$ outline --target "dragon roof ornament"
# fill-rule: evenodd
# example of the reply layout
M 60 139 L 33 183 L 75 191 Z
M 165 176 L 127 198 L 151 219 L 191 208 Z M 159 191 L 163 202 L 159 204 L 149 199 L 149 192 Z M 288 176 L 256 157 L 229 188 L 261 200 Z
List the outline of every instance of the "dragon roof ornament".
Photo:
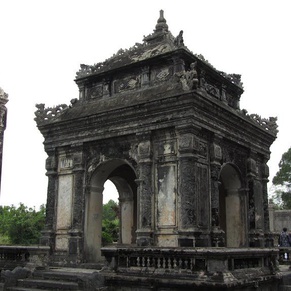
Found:
M 8 98 L 8 94 L 6 93 L 5 92 L 0 86 L 0 99 L 3 100 L 7 100 Z
M 260 115 L 256 114 L 248 114 L 247 110 L 246 109 L 242 109 L 240 112 L 254 123 L 260 126 L 269 132 L 276 136 L 278 132 L 277 117 L 262 118 Z
M 135 43 L 135 45 L 128 49 L 120 49 L 114 55 L 102 62 L 92 65 L 80 64 L 81 69 L 77 72 L 76 80 L 94 74 L 96 74 L 117 68 L 159 55 L 182 48 L 192 54 L 198 60 L 210 67 L 217 73 L 238 87 L 243 88 L 243 84 L 241 81 L 241 75 L 237 74 L 229 74 L 218 70 L 204 58 L 203 54 L 193 54 L 184 44 L 183 35 L 183 31 L 181 30 L 178 36 L 175 38 L 169 30 L 164 14 L 162 9 L 153 33 L 143 37 L 143 43 Z M 78 99 L 73 99 L 70 106 L 63 104 L 53 107 L 45 108 L 45 104 L 36 104 L 37 110 L 35 113 L 35 119 L 38 124 L 44 124 L 56 119 L 68 109 L 73 106 L 74 106 Z M 240 110 L 238 106 L 238 111 L 251 121 L 274 135 L 278 133 L 277 126 L 277 117 L 263 118 L 256 114 L 249 115 L 246 110 Z M 190 66 L 190 70 L 186 71 L 179 77 L 184 91 L 192 90 L 197 88 L 199 84 L 199 79 L 197 73 L 197 61 L 193 61 Z M 203 71 L 200 71 L 200 87 L 203 79 Z

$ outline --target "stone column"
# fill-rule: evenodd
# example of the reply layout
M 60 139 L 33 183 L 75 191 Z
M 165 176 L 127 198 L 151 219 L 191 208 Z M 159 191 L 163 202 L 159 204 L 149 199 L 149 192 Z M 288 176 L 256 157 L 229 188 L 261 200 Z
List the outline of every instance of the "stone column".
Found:
M 274 232 L 275 230 L 274 223 L 274 219 L 275 205 L 272 199 L 270 199 L 269 202 L 269 222 L 270 226 L 269 227 L 271 232 Z
M 175 74 L 177 73 L 184 72 L 185 70 L 185 64 L 184 60 L 177 56 L 173 57 L 173 65 L 174 69 L 173 73 Z
M 274 239 L 272 233 L 274 231 L 273 226 L 274 228 L 274 223 L 273 220 L 271 225 L 271 219 L 274 219 L 274 216 L 270 218 L 271 212 L 269 207 L 268 198 L 268 190 L 267 185 L 269 181 L 269 168 L 267 164 L 267 162 L 269 159 L 269 157 L 267 157 L 263 160 L 262 171 L 262 188 L 263 202 L 264 220 L 264 224 L 265 242 L 265 246 L 269 247 L 273 247 L 274 245 Z M 274 211 L 272 214 L 274 215 Z M 272 230 L 271 228 L 272 225 Z
M 53 251 L 55 244 L 54 238 L 55 234 L 56 212 L 55 204 L 56 206 L 57 183 L 58 182 L 57 171 L 57 165 L 55 153 L 54 151 L 46 151 L 49 156 L 46 160 L 46 170 L 47 170 L 46 174 L 48 178 L 47 196 L 46 211 L 46 222 L 44 230 L 42 231 L 42 235 L 40 239 L 40 244 L 43 245 L 50 246 Z
M 59 151 L 58 162 L 58 186 L 57 197 L 56 234 L 56 251 L 64 251 L 68 252 L 69 246 L 69 232 L 72 227 L 73 201 L 74 189 L 73 161 L 72 155 L 70 151 Z
M 73 149 L 74 150 L 73 157 L 73 173 L 74 177 L 73 204 L 73 209 L 72 226 L 69 232 L 70 236 L 69 241 L 69 254 L 75 256 L 76 256 L 75 260 L 79 260 L 83 251 L 82 239 L 83 233 L 82 228 L 83 222 L 84 216 L 83 218 L 84 204 L 84 180 L 85 182 L 84 173 L 83 156 L 82 145 L 75 145 Z
M 111 96 L 112 89 L 111 86 L 111 81 L 108 79 L 104 79 L 103 82 L 103 98 L 106 98 Z
M 267 184 L 269 181 L 269 168 L 267 164 L 267 159 L 263 161 L 262 170 L 262 187 L 263 203 L 264 221 L 264 230 L 265 232 L 269 232 L 270 230 L 269 220 L 268 201 L 268 191 Z
M 3 91 L 1 87 L 0 88 L 0 191 L 1 189 L 1 184 L 2 166 L 2 162 L 3 148 L 4 136 L 4 132 L 6 128 L 6 124 L 7 110 L 6 106 L 5 106 L 8 101 L 8 94 L 7 94 Z
M 220 145 L 219 146 L 220 141 L 220 137 L 215 136 L 210 148 L 210 161 L 211 183 L 211 226 L 212 230 L 211 234 L 212 246 L 225 246 L 225 233 L 220 228 L 220 223 L 219 219 L 220 215 L 219 202 L 219 187 L 220 183 L 219 180 L 221 168 L 222 155 L 222 151 Z
M 247 161 L 247 174 L 249 193 L 249 236 L 250 246 L 257 247 L 263 246 L 263 238 L 264 216 L 262 204 L 263 199 L 262 190 L 262 186 L 261 182 L 258 178 L 258 169 L 256 160 L 251 156 Z
M 141 86 L 144 87 L 148 87 L 150 82 L 150 70 L 149 66 L 146 66 L 142 68 L 141 79 Z
M 138 159 L 139 177 L 136 181 L 138 185 L 137 194 L 138 192 L 138 209 L 137 242 L 138 246 L 145 246 L 153 244 L 153 228 L 152 230 L 153 222 L 153 192 L 152 169 L 151 148 L 150 133 L 146 134 L 143 134 L 143 140 L 139 143 L 138 148 Z
M 101 259 L 102 235 L 102 196 L 104 188 L 97 186 L 92 186 L 88 189 L 90 193 L 88 199 L 89 199 L 86 205 L 86 209 L 85 213 L 87 214 L 85 225 L 85 230 L 86 234 L 85 241 L 85 246 L 86 258 L 88 262 L 95 262 Z
M 196 193 L 196 170 L 197 166 L 196 163 L 198 158 L 197 153 L 197 143 L 196 136 L 198 129 L 189 127 L 181 127 L 177 128 L 178 146 L 178 195 L 180 198 L 178 210 L 179 220 L 179 228 L 180 242 L 185 241 L 185 243 L 190 244 L 191 239 L 194 247 L 196 243 L 196 240 L 201 233 L 197 225 L 197 201 L 198 193 Z
M 82 100 L 83 100 L 87 97 L 86 94 L 85 86 L 82 84 L 83 85 L 79 84 L 78 87 L 79 85 L 79 99 Z

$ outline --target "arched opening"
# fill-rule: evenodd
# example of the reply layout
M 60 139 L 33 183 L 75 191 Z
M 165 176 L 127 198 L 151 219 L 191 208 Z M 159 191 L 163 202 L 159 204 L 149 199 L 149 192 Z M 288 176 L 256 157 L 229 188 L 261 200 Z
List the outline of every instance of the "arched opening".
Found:
M 103 200 L 104 183 L 109 179 L 115 186 L 118 192 L 119 206 L 119 217 L 120 221 L 119 234 L 119 244 L 133 244 L 135 240 L 136 223 L 137 219 L 136 210 L 137 206 L 136 199 L 137 195 L 136 174 L 130 165 L 125 160 L 110 160 L 99 165 L 93 174 L 90 183 L 90 188 L 86 197 L 85 219 L 84 238 L 84 251 L 85 257 L 88 262 L 95 262 L 101 260 L 102 234 L 102 222 Z
M 219 200 L 219 205 L 220 225 L 221 229 L 225 232 L 226 244 L 227 247 L 240 247 L 245 246 L 246 242 L 246 221 L 244 208 L 245 206 L 245 201 L 241 194 L 241 186 L 242 186 L 240 173 L 234 165 L 230 164 L 227 164 L 222 167 L 220 175 Z

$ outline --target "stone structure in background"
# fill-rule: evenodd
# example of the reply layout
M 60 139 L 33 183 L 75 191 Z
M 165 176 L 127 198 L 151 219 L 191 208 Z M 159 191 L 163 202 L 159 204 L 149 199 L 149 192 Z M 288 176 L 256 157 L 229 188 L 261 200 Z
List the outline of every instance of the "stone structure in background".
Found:
M 270 231 L 279 235 L 285 227 L 287 228 L 289 233 L 291 230 L 291 210 L 288 209 L 280 210 L 275 209 L 275 205 L 272 199 L 270 199 L 269 202 L 269 215 L 270 227 Z
M 2 162 L 3 150 L 4 136 L 4 132 L 6 128 L 6 124 L 7 112 L 6 104 L 8 101 L 8 94 L 4 92 L 2 88 L 0 86 L 0 191 L 1 189 L 1 185 L 2 167 Z
M 79 98 L 71 100 L 71 105 L 62 104 L 52 108 L 46 108 L 44 104 L 38 104 L 35 119 L 44 139 L 45 150 L 48 155 L 46 166 L 48 181 L 46 226 L 42 238 L 42 243 L 51 246 L 52 259 L 70 262 L 96 262 L 101 259 L 102 197 L 104 183 L 109 179 L 114 183 L 119 193 L 120 213 L 120 234 L 118 243 L 126 248 L 137 246 L 188 248 L 199 247 L 258 247 L 271 245 L 268 239 L 269 227 L 267 183 L 269 174 L 267 163 L 270 156 L 270 147 L 276 137 L 277 131 L 276 118 L 265 119 L 241 109 L 239 104 L 243 89 L 240 75 L 225 73 L 216 69 L 201 55 L 195 55 L 185 46 L 182 31 L 176 38 L 172 35 L 161 10 L 154 32 L 129 49 L 119 51 L 109 59 L 93 65 L 81 65 L 75 81 L 79 89 Z

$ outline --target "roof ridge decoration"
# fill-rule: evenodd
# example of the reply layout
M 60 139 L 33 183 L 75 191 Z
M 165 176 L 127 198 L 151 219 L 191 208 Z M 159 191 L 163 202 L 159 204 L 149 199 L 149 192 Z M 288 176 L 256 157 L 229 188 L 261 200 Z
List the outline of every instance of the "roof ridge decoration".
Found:
M 133 46 L 128 49 L 119 49 L 114 55 L 102 62 L 99 62 L 93 65 L 80 64 L 80 70 L 76 74 L 76 79 L 82 78 L 87 76 L 108 70 L 113 63 L 121 58 L 125 59 L 128 63 L 132 63 L 136 62 L 161 54 L 174 50 L 178 48 L 183 47 L 190 52 L 187 47 L 184 46 L 183 35 L 183 31 L 181 30 L 178 36 L 174 37 L 170 31 L 169 32 L 168 26 L 164 17 L 164 11 L 160 9 L 160 16 L 157 21 L 154 32 L 148 35 L 143 37 L 143 43 L 137 43 Z M 143 53 L 141 50 L 145 50 Z M 117 63 L 121 63 L 120 61 Z
M 201 63 L 205 64 L 206 68 L 210 68 L 218 74 L 238 87 L 243 89 L 243 84 L 241 81 L 241 75 L 237 74 L 229 74 L 218 70 L 204 58 L 203 54 L 193 54 L 184 44 L 182 29 L 177 37 L 173 36 L 168 27 L 167 22 L 164 16 L 164 11 L 160 9 L 160 14 L 152 34 L 143 37 L 143 43 L 137 43 L 132 47 L 128 49 L 119 49 L 116 54 L 102 62 L 92 65 L 81 64 L 81 68 L 77 73 L 76 80 L 81 82 L 86 81 L 81 79 L 116 69 L 148 59 L 169 52 L 173 52 L 178 49 L 182 48 L 191 54 L 196 58 L 188 67 L 174 73 L 183 91 L 188 92 L 200 88 L 200 93 L 203 92 L 221 100 L 223 103 L 227 104 L 226 85 L 223 83 L 219 89 L 211 80 L 207 79 L 205 68 L 201 68 Z M 35 119 L 38 124 L 44 124 L 48 123 L 52 120 L 54 120 L 79 102 L 74 98 L 69 106 L 63 104 L 53 107 L 45 108 L 45 104 L 36 104 L 37 110 L 35 113 Z M 263 118 L 256 114 L 247 114 L 246 110 L 241 110 L 238 106 L 233 109 L 251 122 L 259 126 L 275 136 L 278 132 L 277 127 L 277 117 Z
M 0 86 L 0 98 L 1 100 L 5 100 L 8 99 L 8 94 L 6 93 L 5 92 Z M 5 104 L 7 102 L 6 100 Z

